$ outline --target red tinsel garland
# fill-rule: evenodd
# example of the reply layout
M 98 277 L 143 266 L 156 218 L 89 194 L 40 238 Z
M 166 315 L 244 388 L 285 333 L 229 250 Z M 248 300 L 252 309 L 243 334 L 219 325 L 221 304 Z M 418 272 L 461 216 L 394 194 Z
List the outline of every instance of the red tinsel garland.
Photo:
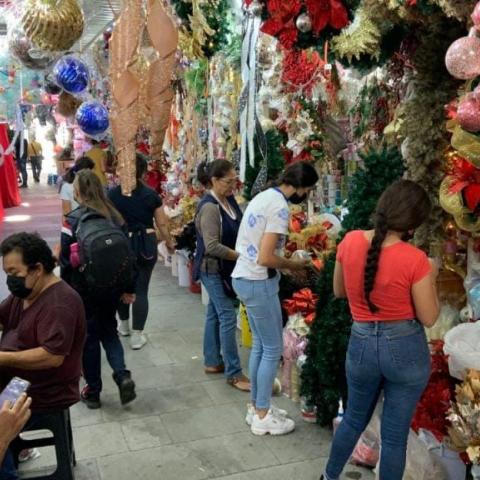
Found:
M 295 92 L 301 89 L 309 96 L 325 63 L 321 58 L 317 51 L 309 51 L 303 50 L 299 52 L 291 50 L 284 55 L 282 76 L 281 79 L 285 86 L 286 92 Z

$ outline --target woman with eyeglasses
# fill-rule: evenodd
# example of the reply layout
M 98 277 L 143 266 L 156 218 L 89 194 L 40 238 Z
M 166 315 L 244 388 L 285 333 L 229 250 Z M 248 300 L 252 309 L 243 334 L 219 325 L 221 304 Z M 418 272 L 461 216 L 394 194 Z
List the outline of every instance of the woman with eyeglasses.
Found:
M 194 264 L 194 280 L 201 280 L 209 295 L 209 301 L 206 311 L 206 318 L 204 336 L 204 362 L 206 374 L 225 374 L 228 384 L 242 391 L 250 391 L 249 379 L 243 374 L 236 341 L 236 324 L 235 295 L 231 283 L 231 274 L 235 266 L 238 254 L 234 249 L 242 217 L 242 213 L 233 195 L 237 182 L 236 172 L 231 162 L 224 160 L 217 160 L 208 164 L 203 162 L 197 170 L 197 178 L 208 190 L 198 205 L 195 220 L 197 247 Z

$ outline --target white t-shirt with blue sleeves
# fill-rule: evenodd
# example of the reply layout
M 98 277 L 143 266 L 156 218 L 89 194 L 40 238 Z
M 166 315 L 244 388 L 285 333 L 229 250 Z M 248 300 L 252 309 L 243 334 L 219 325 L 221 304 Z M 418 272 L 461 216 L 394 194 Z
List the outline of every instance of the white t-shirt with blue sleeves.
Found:
M 270 188 L 254 197 L 246 209 L 240 227 L 236 244 L 236 250 L 240 255 L 237 260 L 235 268 L 232 274 L 232 278 L 243 278 L 253 280 L 264 280 L 268 278 L 268 269 L 257 263 L 260 246 L 262 238 L 265 233 L 275 233 L 280 235 L 276 255 L 282 255 L 288 233 L 289 217 L 289 207 L 286 199 L 282 192 L 274 188 Z

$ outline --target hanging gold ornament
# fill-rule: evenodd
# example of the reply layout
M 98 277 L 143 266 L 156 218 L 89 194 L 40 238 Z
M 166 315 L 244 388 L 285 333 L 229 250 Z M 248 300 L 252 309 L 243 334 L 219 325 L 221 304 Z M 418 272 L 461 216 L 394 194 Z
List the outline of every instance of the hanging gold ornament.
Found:
M 26 0 L 23 9 L 22 25 L 25 32 L 29 39 L 40 48 L 49 51 L 64 51 L 70 49 L 81 36 L 84 29 L 84 17 L 83 12 L 77 0 Z

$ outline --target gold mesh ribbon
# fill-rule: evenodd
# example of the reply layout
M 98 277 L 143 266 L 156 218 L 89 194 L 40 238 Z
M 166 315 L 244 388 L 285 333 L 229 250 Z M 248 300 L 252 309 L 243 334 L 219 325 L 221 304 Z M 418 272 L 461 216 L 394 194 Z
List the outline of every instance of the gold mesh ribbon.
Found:
M 27 36 L 40 48 L 49 51 L 64 51 L 70 49 L 81 36 L 84 29 L 84 17 L 83 12 L 77 0 L 26 0 L 23 8 L 22 25 Z
M 130 195 L 136 185 L 135 164 L 135 140 L 137 131 L 139 127 L 139 104 L 138 99 L 140 88 L 140 84 L 134 70 L 133 65 L 137 56 L 144 23 L 142 8 L 142 0 L 126 0 L 125 8 L 120 15 L 114 28 L 110 44 L 110 53 L 111 57 L 110 70 L 113 103 L 111 121 L 113 137 L 117 152 L 117 170 L 120 180 L 123 195 Z

